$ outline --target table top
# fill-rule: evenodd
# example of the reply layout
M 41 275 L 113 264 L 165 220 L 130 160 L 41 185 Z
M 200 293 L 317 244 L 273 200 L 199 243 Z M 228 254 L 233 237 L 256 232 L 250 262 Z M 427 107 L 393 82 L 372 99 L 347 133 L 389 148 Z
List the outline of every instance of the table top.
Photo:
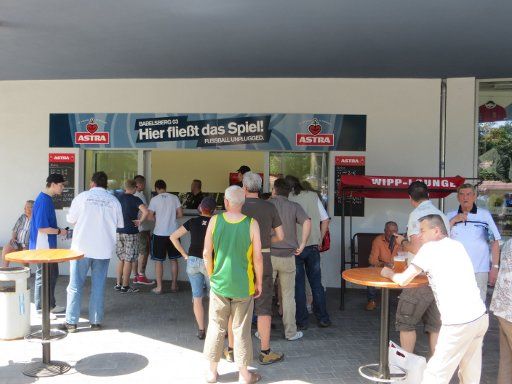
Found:
M 382 268 L 372 267 L 366 268 L 354 268 L 346 270 L 342 273 L 342 277 L 347 281 L 357 284 L 367 286 L 371 286 L 381 288 L 398 289 L 413 288 L 417 288 L 428 284 L 428 278 L 424 275 L 419 275 L 413 279 L 413 281 L 406 286 L 402 287 L 394 282 L 380 275 Z
M 53 263 L 64 262 L 78 259 L 82 258 L 84 254 L 80 252 L 68 249 L 39 249 L 35 250 L 27 250 L 9 253 L 5 257 L 7 261 L 10 261 L 24 263 Z

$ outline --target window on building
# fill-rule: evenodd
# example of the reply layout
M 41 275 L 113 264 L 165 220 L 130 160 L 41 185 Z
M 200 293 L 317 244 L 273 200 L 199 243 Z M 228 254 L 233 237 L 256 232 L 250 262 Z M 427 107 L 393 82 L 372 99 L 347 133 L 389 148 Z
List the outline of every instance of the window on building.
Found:
M 108 190 L 110 191 L 123 190 L 125 180 L 133 178 L 137 174 L 138 166 L 138 155 L 137 151 L 109 151 L 89 150 L 85 152 L 85 174 L 84 185 L 87 190 L 92 174 L 99 171 L 104 171 L 108 177 Z

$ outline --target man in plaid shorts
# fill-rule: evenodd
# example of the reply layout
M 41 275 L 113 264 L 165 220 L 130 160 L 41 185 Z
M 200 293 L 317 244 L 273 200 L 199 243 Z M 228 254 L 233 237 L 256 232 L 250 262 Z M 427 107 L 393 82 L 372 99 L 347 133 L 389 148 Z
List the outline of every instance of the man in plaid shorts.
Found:
M 117 282 L 114 288 L 122 293 L 127 293 L 138 292 L 140 289 L 129 287 L 129 281 L 132 269 L 136 272 L 136 264 L 139 253 L 139 232 L 138 228 L 141 222 L 145 220 L 149 212 L 146 206 L 139 197 L 134 196 L 136 189 L 136 182 L 128 179 L 125 183 L 125 191 L 122 195 L 117 196 L 121 204 L 125 227 L 117 229 L 117 236 L 116 253 L 119 260 L 117 268 Z M 139 211 L 141 212 L 141 217 L 139 218 Z

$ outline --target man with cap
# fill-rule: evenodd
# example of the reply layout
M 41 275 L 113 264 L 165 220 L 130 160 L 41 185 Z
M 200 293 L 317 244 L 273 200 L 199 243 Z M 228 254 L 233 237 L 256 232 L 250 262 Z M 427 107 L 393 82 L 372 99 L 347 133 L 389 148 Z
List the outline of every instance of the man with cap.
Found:
M 57 248 L 57 235 L 67 236 L 67 229 L 62 229 L 57 226 L 57 221 L 52 197 L 63 194 L 65 178 L 59 174 L 50 174 L 46 180 L 46 187 L 44 191 L 40 192 L 35 201 L 33 206 L 30 230 L 29 249 L 53 249 Z M 65 308 L 60 306 L 56 306 L 55 295 L 54 295 L 57 278 L 59 274 L 58 263 L 49 263 L 49 273 L 50 307 L 52 313 L 64 312 Z M 42 264 L 37 264 L 34 286 L 34 299 L 37 312 L 41 311 L 42 271 Z M 50 317 L 55 319 L 55 314 Z

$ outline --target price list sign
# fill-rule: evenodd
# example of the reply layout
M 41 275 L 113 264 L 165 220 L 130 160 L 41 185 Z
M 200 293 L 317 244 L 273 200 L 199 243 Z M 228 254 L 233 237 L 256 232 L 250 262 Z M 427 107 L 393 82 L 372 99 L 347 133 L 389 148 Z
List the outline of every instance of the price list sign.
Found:
M 365 175 L 365 156 L 335 156 L 335 199 L 334 216 L 341 216 L 342 212 L 342 197 L 338 189 L 340 179 L 342 175 Z M 350 215 L 356 217 L 364 217 L 364 198 L 360 197 L 351 197 L 348 193 L 345 197 L 345 215 L 349 216 Z
M 66 182 L 63 192 L 60 196 L 53 196 L 53 202 L 56 209 L 62 209 L 65 207 L 70 207 L 72 199 L 74 198 L 75 192 L 75 187 L 74 183 L 75 179 L 75 154 L 71 153 L 49 153 L 49 174 L 61 174 L 64 178 Z

